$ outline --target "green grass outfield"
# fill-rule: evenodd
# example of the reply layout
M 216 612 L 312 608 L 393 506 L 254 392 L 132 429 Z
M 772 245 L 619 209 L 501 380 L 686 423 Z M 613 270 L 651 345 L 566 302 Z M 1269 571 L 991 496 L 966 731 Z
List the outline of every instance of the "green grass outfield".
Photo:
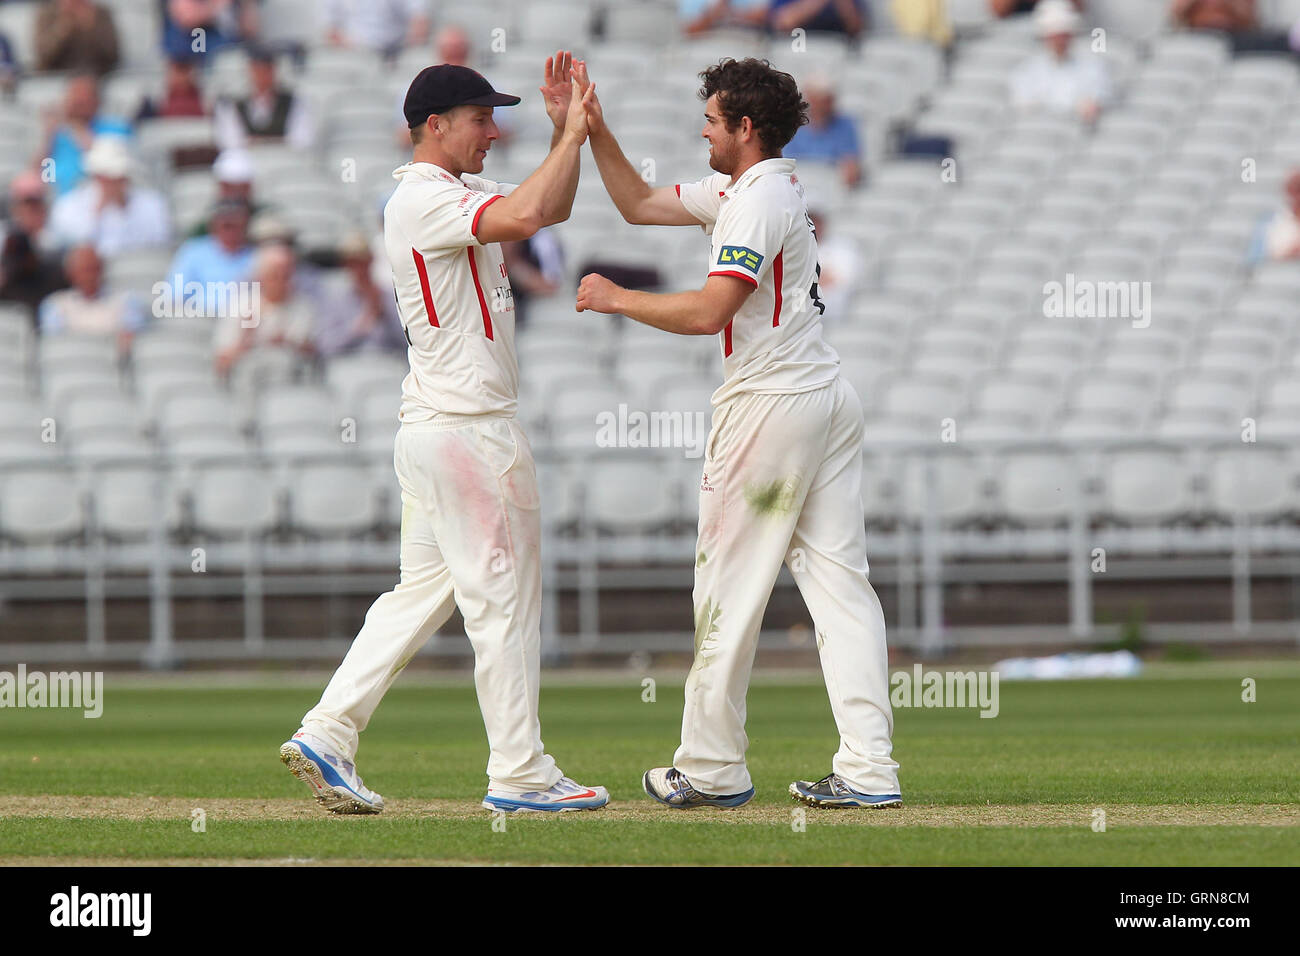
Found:
M 479 805 L 487 746 L 471 685 L 406 676 L 387 698 L 362 740 L 358 762 L 367 783 L 385 796 L 389 808 L 379 817 L 334 817 L 317 810 L 303 787 L 277 761 L 277 749 L 317 697 L 322 683 L 294 678 L 182 678 L 151 681 L 107 674 L 103 718 L 87 720 L 77 711 L 0 709 L 0 863 L 440 862 L 495 863 L 1289 865 L 1300 863 L 1300 668 L 1250 662 L 1156 668 L 1139 680 L 1001 684 L 999 717 L 982 720 L 976 710 L 897 709 L 895 739 L 906 807 L 873 811 L 808 811 L 802 831 L 785 790 L 790 781 L 826 773 L 837 740 L 824 691 L 815 675 L 757 678 L 749 699 L 750 764 L 758 797 L 741 811 L 670 811 L 651 802 L 639 789 L 642 770 L 669 762 L 680 734 L 681 673 L 658 673 L 657 701 L 643 703 L 641 675 L 608 675 L 594 681 L 548 674 L 542 697 L 543 737 L 569 776 L 611 789 L 611 807 L 597 812 L 507 817 L 502 832 Z M 1241 680 L 1257 679 L 1257 702 L 1243 703 Z M 191 828 L 193 810 L 206 814 L 206 833 Z M 1098 808 L 1106 813 L 1105 833 L 1092 828 Z

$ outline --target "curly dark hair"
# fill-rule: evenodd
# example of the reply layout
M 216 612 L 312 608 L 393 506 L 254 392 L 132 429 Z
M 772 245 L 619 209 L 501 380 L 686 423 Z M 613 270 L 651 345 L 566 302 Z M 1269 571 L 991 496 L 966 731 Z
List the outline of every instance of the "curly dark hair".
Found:
M 791 75 L 775 69 L 769 61 L 749 58 L 738 61 L 728 57 L 699 73 L 702 83 L 699 94 L 704 101 L 716 93 L 727 131 L 733 131 L 745 115 L 750 118 L 765 154 L 774 157 L 791 140 L 798 128 L 808 122 L 808 103 L 803 100 L 795 80 Z

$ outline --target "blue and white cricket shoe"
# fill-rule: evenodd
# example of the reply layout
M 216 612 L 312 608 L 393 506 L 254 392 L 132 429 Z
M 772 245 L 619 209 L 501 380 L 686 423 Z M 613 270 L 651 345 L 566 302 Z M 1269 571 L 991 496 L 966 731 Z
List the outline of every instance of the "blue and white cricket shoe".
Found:
M 318 804 L 328 811 L 343 814 L 376 814 L 383 810 L 384 802 L 381 796 L 365 787 L 356 771 L 354 764 L 332 751 L 330 745 L 319 738 L 300 730 L 280 748 L 280 759 L 296 777 L 308 784 Z
M 868 794 L 853 790 L 837 773 L 832 773 L 818 782 L 798 781 L 790 784 L 789 793 L 795 799 L 810 806 L 822 808 L 843 808 L 856 807 L 877 808 L 901 806 L 902 802 L 901 794 Z
M 728 795 L 711 795 L 696 790 L 682 773 L 673 767 L 661 767 L 647 771 L 643 777 L 643 787 L 646 793 L 657 801 L 672 808 L 689 809 L 704 807 L 713 807 L 721 809 L 736 809 L 753 798 L 755 791 L 752 787 L 745 792 Z
M 610 799 L 605 787 L 584 787 L 567 777 L 563 777 L 548 790 L 522 793 L 515 793 L 489 788 L 481 804 L 485 809 L 506 812 L 558 812 L 580 810 L 594 810 L 605 806 Z

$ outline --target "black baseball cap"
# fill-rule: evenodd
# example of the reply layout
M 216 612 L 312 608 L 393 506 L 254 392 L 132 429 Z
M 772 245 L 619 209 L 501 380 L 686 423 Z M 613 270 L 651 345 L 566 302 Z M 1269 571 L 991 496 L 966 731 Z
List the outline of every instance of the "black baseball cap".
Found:
M 459 105 L 500 106 L 514 106 L 522 102 L 520 97 L 497 92 L 485 77 L 468 67 L 449 64 L 441 64 L 424 68 L 412 81 L 405 98 L 403 108 L 409 127 L 413 129 L 421 126 L 431 115 L 440 114 Z

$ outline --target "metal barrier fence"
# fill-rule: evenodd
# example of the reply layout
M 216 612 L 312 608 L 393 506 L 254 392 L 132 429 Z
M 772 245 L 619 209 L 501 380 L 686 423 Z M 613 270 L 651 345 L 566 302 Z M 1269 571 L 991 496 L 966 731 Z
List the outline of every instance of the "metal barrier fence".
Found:
M 897 614 L 889 623 L 891 644 L 931 657 L 951 648 L 980 643 L 1064 643 L 1099 639 L 1092 597 L 1099 553 L 1109 580 L 1231 580 L 1232 614 L 1229 620 L 1152 626 L 1155 639 L 1235 639 L 1300 642 L 1300 620 L 1260 622 L 1251 613 L 1251 581 L 1260 575 L 1300 581 L 1300 493 L 1292 447 L 1269 442 L 1160 445 L 1110 442 L 1103 445 L 893 445 L 869 450 L 867 475 L 874 504 L 867 508 L 869 555 L 875 587 L 895 589 Z M 138 540 L 110 541 L 96 524 L 95 466 L 81 466 L 86 525 L 72 540 L 36 545 L 6 541 L 0 548 L 0 604 L 28 600 L 84 601 L 86 629 L 83 639 L 17 642 L 0 633 L 0 657 L 18 660 L 104 660 L 167 667 L 199 660 L 338 659 L 348 642 L 266 634 L 263 602 L 287 596 L 339 594 L 376 595 L 395 584 L 399 538 L 393 526 L 358 536 L 316 540 L 297 535 L 279 519 L 274 531 L 213 540 L 169 517 L 169 502 L 185 499 L 188 491 L 176 481 L 215 462 L 179 467 L 163 463 L 151 465 L 153 520 Z M 543 653 L 553 662 L 573 653 L 689 648 L 689 594 L 683 594 L 679 629 L 612 633 L 600 630 L 602 592 L 613 589 L 680 589 L 689 593 L 695 541 L 693 488 L 680 487 L 680 518 L 656 530 L 612 534 L 587 512 L 580 481 L 571 520 L 543 522 Z M 1059 582 L 1068 588 L 1069 625 L 951 628 L 944 624 L 944 587 L 962 582 Z M 1058 461 L 1059 501 L 1034 520 L 1012 506 L 1000 512 L 1009 488 L 983 486 L 1022 455 Z M 191 595 L 243 598 L 242 633 L 226 638 L 176 639 L 173 602 Z M 1116 462 L 1144 455 L 1157 465 L 1161 454 L 1181 463 L 1173 474 L 1152 471 L 1147 515 L 1106 484 Z M 129 642 L 106 640 L 106 602 L 120 598 L 148 599 L 149 633 Z M 635 460 L 653 474 L 657 466 L 675 460 L 675 476 L 688 474 L 679 457 L 619 454 L 538 455 L 538 472 L 579 463 L 586 474 L 598 475 L 602 462 Z M 577 633 L 560 632 L 560 594 L 577 593 Z M 423 653 L 467 656 L 468 642 L 435 638 Z M 0 465 L 0 488 L 27 465 Z M 194 547 L 204 549 L 205 574 L 193 573 Z M 1180 497 L 1161 506 L 1161 496 L 1172 488 Z M 251 457 L 238 463 L 253 467 L 268 463 Z M 783 569 L 778 588 L 793 584 Z M 1278 474 L 1276 461 L 1291 462 Z

